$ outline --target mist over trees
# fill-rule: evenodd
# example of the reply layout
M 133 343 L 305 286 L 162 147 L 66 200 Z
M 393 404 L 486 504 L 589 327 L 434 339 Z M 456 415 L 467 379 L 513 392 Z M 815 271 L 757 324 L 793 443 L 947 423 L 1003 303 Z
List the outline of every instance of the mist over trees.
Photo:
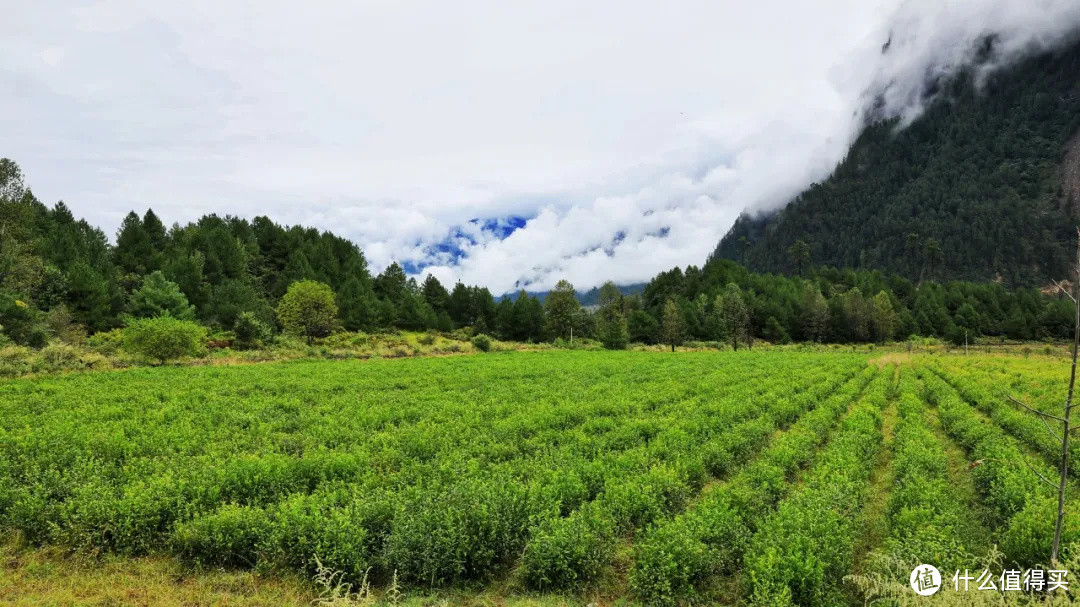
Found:
M 937 99 L 909 126 L 890 120 L 869 124 L 828 180 L 810 186 L 779 212 L 762 216 L 743 214 L 718 244 L 714 256 L 739 262 L 754 270 L 805 276 L 812 266 L 873 269 L 899 274 L 911 280 L 1000 280 L 1011 286 L 1038 286 L 1067 274 L 1072 228 L 1078 222 L 1076 188 L 1062 174 L 1076 171 L 1077 157 L 1063 171 L 1066 147 L 1080 129 L 1080 95 L 1075 74 L 1080 73 L 1080 44 L 1071 48 L 1034 57 L 991 75 L 980 88 L 973 68 L 959 73 L 953 80 L 936 83 Z
M 313 339 L 330 331 L 434 330 L 449 331 L 464 327 L 505 340 L 520 342 L 593 337 L 609 348 L 621 349 L 630 343 L 677 345 L 685 341 L 722 342 L 734 348 L 750 347 L 756 337 L 771 342 L 883 342 L 915 335 L 943 337 L 957 342 L 980 335 L 1014 339 L 1066 338 L 1070 333 L 1073 303 L 1033 288 L 1009 289 L 997 282 L 935 282 L 868 270 L 845 270 L 811 265 L 801 245 L 789 251 L 797 276 L 755 273 L 732 261 L 715 257 L 701 267 L 676 268 L 655 276 L 639 293 L 625 294 L 610 281 L 595 291 L 595 305 L 582 306 L 574 286 L 563 280 L 543 300 L 524 292 L 497 299 L 487 288 L 462 284 L 444 285 L 432 275 L 419 282 L 395 262 L 373 277 L 358 246 L 333 234 L 299 226 L 284 227 L 263 216 L 249 220 L 210 214 L 186 225 L 165 226 L 152 210 L 126 215 L 112 245 L 101 230 L 74 216 L 62 201 L 50 208 L 35 199 L 14 162 L 1 160 L 0 173 L 0 334 L 20 345 L 41 346 L 55 338 L 71 338 L 124 326 L 138 319 L 168 316 L 178 320 L 193 320 L 213 330 L 232 331 L 247 348 L 265 340 L 270 331 L 286 329 Z M 323 308 L 337 307 L 332 322 L 323 317 L 316 328 L 296 330 L 299 320 L 283 299 L 292 285 L 318 283 Z

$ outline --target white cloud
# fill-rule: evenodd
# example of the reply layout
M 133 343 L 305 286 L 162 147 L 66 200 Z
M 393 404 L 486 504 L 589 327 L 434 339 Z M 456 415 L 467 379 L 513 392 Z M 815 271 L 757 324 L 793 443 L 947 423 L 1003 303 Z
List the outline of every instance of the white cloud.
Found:
M 393 259 L 429 264 L 440 280 L 486 284 L 498 293 L 522 285 L 544 290 L 564 276 L 583 289 L 607 279 L 636 282 L 675 265 L 701 263 L 743 207 L 775 207 L 810 182 L 828 174 L 853 138 L 868 87 L 887 85 L 890 111 L 909 111 L 925 67 L 962 62 L 972 39 L 988 31 L 1005 30 L 1005 48 L 1021 49 L 1031 40 L 1052 41 L 1077 19 L 1075 2 L 982 0 L 900 2 L 896 0 L 615 2 L 322 2 L 299 9 L 295 3 L 190 2 L 169 4 L 106 0 L 94 4 L 72 1 L 66 10 L 25 2 L 8 12 L 0 42 L 0 77 L 11 84 L 0 100 L 0 123 L 9 156 L 20 162 L 40 199 L 65 199 L 74 210 L 112 233 L 127 210 L 152 206 L 167 221 L 188 221 L 203 213 L 266 214 L 280 222 L 314 225 L 355 239 L 377 270 Z M 470 218 L 530 216 L 528 225 L 501 241 L 470 227 Z M 429 248 L 461 229 L 476 241 L 458 263 Z M 894 49 L 882 59 L 880 45 L 892 28 Z

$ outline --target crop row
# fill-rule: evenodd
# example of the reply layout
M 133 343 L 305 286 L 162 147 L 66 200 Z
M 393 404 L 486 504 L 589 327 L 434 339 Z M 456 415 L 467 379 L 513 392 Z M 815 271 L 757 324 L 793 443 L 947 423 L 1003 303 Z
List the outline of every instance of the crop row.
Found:
M 948 458 L 942 441 L 935 435 L 929 421 L 933 414 L 920 397 L 916 378 L 910 372 L 902 375 L 899 382 L 898 417 L 893 445 L 893 486 L 887 513 L 890 533 L 883 546 L 868 559 L 873 567 L 892 567 L 887 579 L 902 580 L 916 565 L 933 562 L 941 571 L 969 568 L 978 561 L 965 542 L 965 517 L 971 516 L 961 503 L 950 480 Z
M 642 528 L 683 508 L 687 498 L 701 488 L 700 483 L 675 494 L 669 492 L 660 499 L 651 498 L 650 470 L 643 475 L 623 478 L 603 492 L 596 500 L 567 517 L 549 519 L 536 530 L 525 547 L 521 569 L 523 581 L 532 589 L 563 588 L 595 579 L 613 557 L 616 537 Z M 700 464 L 700 469 L 715 478 L 720 478 L 757 452 L 777 429 L 784 429 L 849 379 L 852 374 L 818 370 L 790 383 L 773 384 L 757 398 L 738 405 L 731 403 L 724 407 L 720 420 L 727 430 L 701 444 L 685 443 L 685 456 Z M 655 507 L 626 507 L 635 502 L 652 503 Z M 704 480 L 695 476 L 694 481 Z
M 826 440 L 829 430 L 858 397 L 875 375 L 875 369 L 867 368 L 855 378 L 849 381 L 770 443 L 767 449 L 727 483 L 716 487 L 705 495 L 689 510 L 652 528 L 636 545 L 630 579 L 634 592 L 649 604 L 669 604 L 698 597 L 716 574 L 731 571 L 741 559 L 749 539 L 760 520 L 785 494 L 795 473 L 813 459 L 817 447 Z M 880 377 L 870 388 L 874 392 L 885 389 Z
M 1061 424 L 1053 420 L 1044 421 L 1037 415 L 1009 402 L 1003 392 L 1005 383 L 1000 375 L 977 370 L 969 367 L 954 366 L 946 372 L 938 368 L 933 369 L 969 403 L 973 405 L 1010 434 L 1037 452 L 1049 463 L 1056 463 L 1061 458 L 1061 442 L 1047 430 L 1047 425 L 1060 436 Z M 1074 443 L 1070 451 L 1071 458 L 1080 457 L 1080 446 Z M 1073 469 L 1073 475 L 1080 475 L 1080 470 Z
M 834 605 L 841 580 L 850 569 L 858 527 L 857 518 L 868 495 L 869 481 L 882 441 L 882 413 L 891 391 L 892 375 L 883 373 L 879 381 L 873 384 L 842 424 L 806 476 L 804 485 L 780 504 L 775 513 L 762 523 L 750 542 L 744 566 L 744 574 L 751 603 L 757 605 Z
M 1039 475 L 1047 479 L 1056 478 L 1052 468 L 1040 461 L 1030 461 L 1016 440 L 995 424 L 989 423 L 946 382 L 933 372 L 923 371 L 919 373 L 924 383 L 927 401 L 937 406 L 944 428 L 967 452 L 973 463 L 972 473 L 977 490 L 991 510 L 992 518 L 990 525 L 996 532 L 1005 556 L 1021 567 L 1029 567 L 1048 559 L 1054 525 L 1056 501 L 1052 488 L 1042 482 Z M 1063 540 L 1067 544 L 1080 539 L 1080 522 L 1073 516 L 1066 528 Z
M 855 357 L 839 356 L 825 361 L 801 354 L 655 357 L 629 353 L 536 353 L 472 359 L 417 359 L 376 363 L 322 362 L 228 368 L 143 370 L 22 381 L 0 386 L 0 526 L 20 529 L 33 541 L 135 554 L 168 550 L 194 561 L 227 566 L 274 565 L 311 570 L 316 559 L 359 578 L 369 568 L 375 580 L 395 572 L 412 585 L 432 585 L 486 578 L 517 565 L 524 549 L 544 557 L 522 572 L 568 570 L 559 561 L 605 563 L 613 556 L 607 542 L 570 541 L 598 528 L 607 539 L 678 512 L 711 474 L 725 474 L 762 444 L 776 426 L 781 428 L 866 364 Z M 577 577 L 551 575 L 563 586 L 591 577 L 589 570 L 572 565 Z

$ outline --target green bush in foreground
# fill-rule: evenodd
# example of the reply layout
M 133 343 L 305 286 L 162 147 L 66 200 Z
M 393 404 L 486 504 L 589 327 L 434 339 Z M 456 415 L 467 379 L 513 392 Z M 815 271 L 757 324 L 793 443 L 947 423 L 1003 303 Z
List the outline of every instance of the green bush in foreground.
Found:
M 180 320 L 167 315 L 160 317 L 133 321 L 123 332 L 123 340 L 124 348 L 135 355 L 163 364 L 168 361 L 185 357 L 198 356 L 203 350 L 207 330 L 195 322 Z

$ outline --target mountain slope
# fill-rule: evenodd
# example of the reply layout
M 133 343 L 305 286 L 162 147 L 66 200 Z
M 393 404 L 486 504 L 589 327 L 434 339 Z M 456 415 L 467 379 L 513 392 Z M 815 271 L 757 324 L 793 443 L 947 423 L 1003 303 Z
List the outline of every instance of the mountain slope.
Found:
M 1012 67 L 992 73 L 980 89 L 971 69 L 942 84 L 925 113 L 904 129 L 894 119 L 868 125 L 830 178 L 807 189 L 781 211 L 767 215 L 742 215 L 719 244 L 713 256 L 741 261 L 754 270 L 790 273 L 807 264 L 888 270 L 913 278 L 1001 280 L 1014 285 L 1032 285 L 1065 274 L 1080 202 L 1080 146 L 1068 151 L 1080 124 L 1080 44 L 1061 51 L 1032 57 Z M 809 245 L 807 250 L 791 246 L 801 240 Z

